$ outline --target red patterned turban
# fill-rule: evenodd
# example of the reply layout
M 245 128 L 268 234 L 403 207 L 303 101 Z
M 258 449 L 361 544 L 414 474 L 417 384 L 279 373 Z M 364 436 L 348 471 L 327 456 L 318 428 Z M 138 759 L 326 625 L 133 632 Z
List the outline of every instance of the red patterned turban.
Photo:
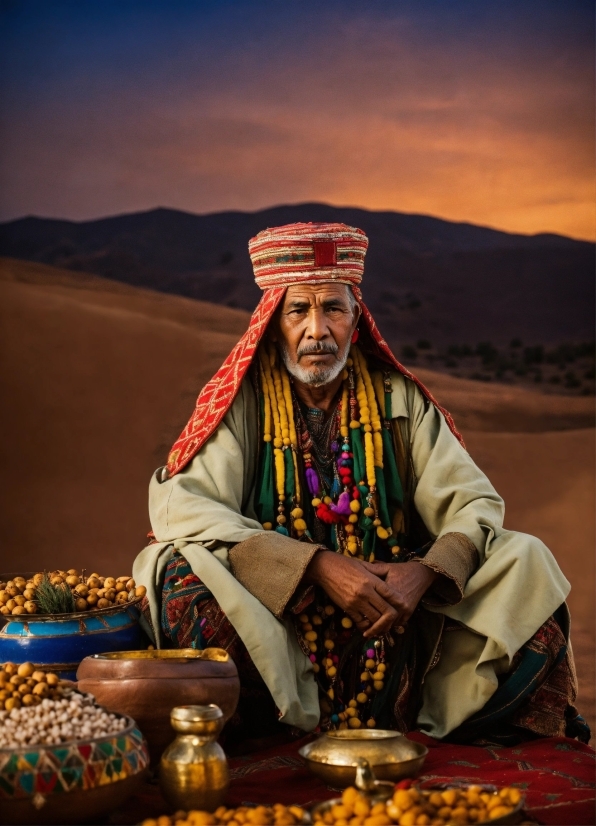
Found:
M 443 414 L 452 432 L 463 443 L 450 414 L 438 404 L 422 383 L 397 361 L 383 338 L 362 298 L 358 285 L 362 279 L 368 239 L 362 230 L 337 223 L 296 223 L 262 231 L 248 243 L 257 284 L 265 291 L 251 319 L 248 329 L 211 380 L 201 390 L 192 416 L 170 452 L 167 464 L 168 476 L 173 475 L 183 470 L 214 432 L 232 405 L 270 320 L 289 286 L 304 283 L 344 283 L 350 286 L 362 310 L 359 328 L 366 335 L 369 348 L 376 357 L 415 382 L 422 392 Z
M 364 259 L 368 246 L 368 239 L 362 230 L 341 224 L 309 224 L 300 223 L 264 230 L 249 241 L 249 252 L 252 262 L 257 285 L 264 290 L 280 286 L 285 288 L 292 284 L 320 282 L 335 282 L 357 285 L 361 282 L 364 268 Z

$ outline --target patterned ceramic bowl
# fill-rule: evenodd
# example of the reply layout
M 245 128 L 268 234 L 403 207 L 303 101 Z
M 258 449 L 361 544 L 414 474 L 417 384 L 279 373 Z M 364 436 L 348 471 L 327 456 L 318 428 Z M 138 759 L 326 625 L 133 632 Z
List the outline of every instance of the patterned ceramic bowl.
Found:
M 149 762 L 147 745 L 134 720 L 126 717 L 127 725 L 122 731 L 96 738 L 50 746 L 25 746 L 17 749 L 9 748 L 0 749 L 0 824 L 76 824 L 99 818 L 122 805 L 140 784 Z
M 139 597 L 126 603 L 103 609 L 65 614 L 28 614 L 12 616 L 0 616 L 0 662 L 32 662 L 38 669 L 55 672 L 64 679 L 74 680 L 79 663 L 86 657 L 98 653 L 146 648 L 147 642 L 139 624 L 139 604 L 143 598 Z M 0 579 L 13 579 L 16 573 L 0 574 Z M 33 574 L 23 573 L 27 577 Z

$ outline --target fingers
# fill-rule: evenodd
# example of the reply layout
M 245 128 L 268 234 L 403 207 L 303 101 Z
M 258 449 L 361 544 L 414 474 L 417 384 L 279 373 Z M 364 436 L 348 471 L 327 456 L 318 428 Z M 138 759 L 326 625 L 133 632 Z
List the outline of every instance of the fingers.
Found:
M 376 587 L 373 587 L 367 592 L 366 597 L 367 601 L 375 608 L 378 615 L 384 615 L 390 612 L 396 615 L 396 609 L 386 597 Z M 377 616 L 371 617 L 367 610 L 364 614 L 374 621 L 378 618 Z M 383 584 L 382 583 L 379 579 L 379 584 Z
M 397 594 L 395 590 L 390 587 L 382 580 L 374 580 L 374 586 L 375 590 L 380 597 L 386 602 L 390 604 L 397 612 L 401 613 L 405 610 L 405 606 L 401 597 Z
M 372 623 L 363 635 L 367 638 L 379 634 L 387 633 L 398 619 L 398 613 L 392 606 L 375 593 L 375 595 L 371 600 L 371 608 L 377 608 L 377 617 L 372 617 L 367 614 Z
M 369 602 L 363 602 L 359 606 L 359 608 L 348 612 L 351 617 L 357 626 L 358 626 L 365 622 L 367 628 L 372 622 L 376 622 L 382 614 L 382 611 L 376 606 Z
M 377 575 L 389 567 L 383 563 L 365 563 L 360 561 L 347 567 L 343 577 L 332 577 L 322 585 L 333 601 L 344 610 L 367 639 L 371 637 L 389 632 L 391 628 L 405 621 L 406 606 L 398 591 Z
M 351 612 L 351 616 L 357 629 L 361 632 L 366 639 L 386 633 L 392 629 L 399 634 L 404 633 L 406 624 L 411 615 L 411 611 L 397 612 L 387 603 L 383 612 L 379 612 L 378 607 L 370 603 L 362 609 L 367 612 L 364 615 L 356 612 Z
M 391 605 L 395 612 L 395 618 L 391 627 L 405 626 L 412 615 L 413 611 L 413 607 L 407 603 L 403 598 L 387 585 L 383 581 L 379 581 L 375 586 L 380 595 Z
M 361 560 L 360 563 L 367 571 L 375 576 L 380 578 L 384 578 L 388 574 L 390 567 L 388 563 L 380 562 L 375 562 L 371 563 L 363 560 Z
M 397 616 L 395 610 L 389 607 L 388 606 L 388 611 L 384 614 L 363 633 L 363 637 L 367 639 L 388 633 L 396 622 Z

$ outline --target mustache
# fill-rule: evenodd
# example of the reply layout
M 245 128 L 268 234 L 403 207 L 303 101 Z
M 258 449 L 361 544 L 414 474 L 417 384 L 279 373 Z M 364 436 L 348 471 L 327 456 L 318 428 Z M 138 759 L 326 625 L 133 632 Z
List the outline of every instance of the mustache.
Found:
M 307 344 L 297 349 L 297 355 L 298 359 L 307 355 L 315 355 L 330 354 L 336 356 L 339 350 L 339 346 L 337 344 L 329 342 L 318 342 L 320 343 Z

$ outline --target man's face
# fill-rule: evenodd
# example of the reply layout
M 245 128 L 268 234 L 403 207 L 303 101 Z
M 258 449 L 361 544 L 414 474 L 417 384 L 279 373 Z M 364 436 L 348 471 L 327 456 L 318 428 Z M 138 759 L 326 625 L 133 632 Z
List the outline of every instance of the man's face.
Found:
M 325 283 L 320 285 L 292 285 L 287 290 L 281 308 L 278 312 L 272 331 L 272 338 L 278 342 L 287 371 L 296 379 L 307 385 L 318 387 L 334 381 L 344 368 L 348 355 L 352 334 L 359 319 L 360 311 L 358 304 L 350 300 L 349 288 L 344 284 Z

